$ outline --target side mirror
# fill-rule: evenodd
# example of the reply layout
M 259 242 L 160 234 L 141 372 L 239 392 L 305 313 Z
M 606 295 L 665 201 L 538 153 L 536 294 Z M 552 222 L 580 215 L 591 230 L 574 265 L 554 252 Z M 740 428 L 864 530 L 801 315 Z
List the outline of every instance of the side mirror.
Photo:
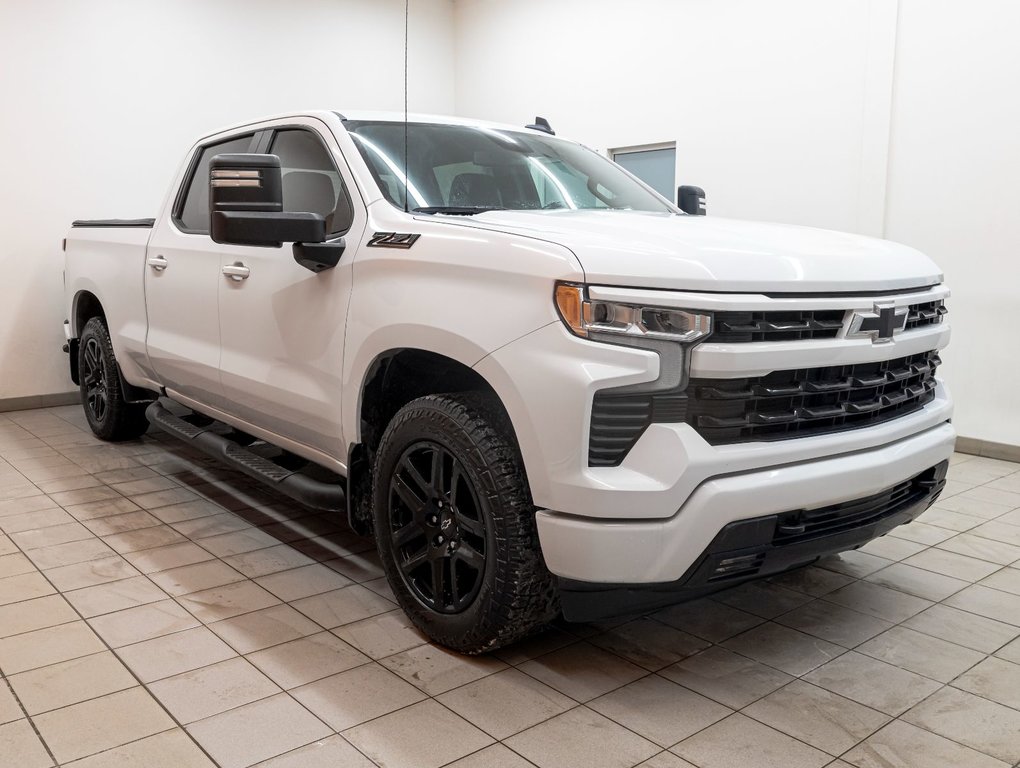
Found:
M 215 243 L 279 247 L 285 242 L 306 243 L 323 243 L 326 239 L 326 224 L 323 216 L 316 213 L 283 212 L 281 167 L 278 156 L 261 154 L 222 154 L 212 157 L 209 168 L 210 236 Z
M 706 215 L 705 198 L 705 194 L 704 190 L 696 186 L 683 185 L 678 188 L 677 203 L 679 208 L 686 213 L 692 215 Z

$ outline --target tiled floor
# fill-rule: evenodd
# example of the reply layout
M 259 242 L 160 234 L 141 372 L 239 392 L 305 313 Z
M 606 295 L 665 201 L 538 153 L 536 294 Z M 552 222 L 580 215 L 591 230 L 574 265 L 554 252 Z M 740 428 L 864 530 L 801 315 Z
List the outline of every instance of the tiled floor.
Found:
M 944 498 L 919 521 L 855 552 L 791 574 L 628 621 L 595 626 L 564 625 L 487 658 L 464 658 L 425 643 L 392 602 L 370 542 L 352 535 L 340 521 L 295 506 L 155 432 L 136 442 L 112 447 L 90 437 L 77 407 L 0 414 L 0 765 L 11 768 L 137 766 L 294 766 L 513 768 L 628 768 L 811 768 L 822 767 L 1010 768 L 1020 763 L 1020 567 L 1020 485 L 1020 465 L 957 455 Z

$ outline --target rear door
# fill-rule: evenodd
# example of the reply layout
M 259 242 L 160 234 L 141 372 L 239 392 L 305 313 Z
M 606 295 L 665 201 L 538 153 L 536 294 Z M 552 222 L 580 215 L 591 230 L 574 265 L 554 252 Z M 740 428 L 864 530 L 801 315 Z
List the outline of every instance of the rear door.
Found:
M 170 210 L 156 225 L 148 244 L 144 281 L 148 326 L 146 344 L 150 364 L 161 384 L 173 393 L 203 405 L 220 409 L 223 399 L 219 370 L 220 340 L 218 291 L 224 279 L 221 273 L 221 256 L 233 257 L 233 251 L 248 250 L 235 246 L 215 244 L 209 236 L 208 183 L 208 163 L 215 154 L 253 151 L 257 133 L 249 131 L 212 140 L 194 151 Z
M 340 414 L 343 344 L 355 253 L 365 230 L 367 218 L 352 178 L 333 136 L 319 120 L 297 118 L 277 127 L 260 144 L 259 150 L 280 157 L 285 211 L 316 212 L 326 216 L 329 239 L 344 236 L 347 248 L 337 267 L 315 274 L 295 263 L 290 242 L 279 248 L 246 248 L 242 257 L 223 251 L 219 267 L 241 264 L 248 269 L 245 279 L 219 278 L 221 358 L 220 367 L 226 411 L 238 418 L 343 462 L 347 448 L 341 444 Z

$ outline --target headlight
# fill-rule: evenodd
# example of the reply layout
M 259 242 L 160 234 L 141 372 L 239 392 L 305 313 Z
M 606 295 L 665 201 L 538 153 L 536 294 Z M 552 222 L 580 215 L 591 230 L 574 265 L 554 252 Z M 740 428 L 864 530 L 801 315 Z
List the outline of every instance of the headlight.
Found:
M 592 334 L 611 334 L 634 338 L 656 339 L 685 343 L 696 342 L 711 333 L 711 315 L 670 308 L 647 306 L 605 301 L 592 301 L 585 298 L 584 286 L 571 283 L 557 283 L 555 293 L 555 301 L 561 318 L 574 335 L 587 338 Z

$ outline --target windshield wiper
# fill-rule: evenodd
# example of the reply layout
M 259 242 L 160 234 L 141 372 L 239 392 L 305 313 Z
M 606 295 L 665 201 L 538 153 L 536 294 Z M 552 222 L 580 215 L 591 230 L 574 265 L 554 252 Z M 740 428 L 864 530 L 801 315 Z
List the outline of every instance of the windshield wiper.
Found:
M 413 208 L 411 212 L 433 214 L 439 213 L 453 215 L 473 215 L 490 211 L 505 210 L 503 208 L 491 206 L 427 206 Z

